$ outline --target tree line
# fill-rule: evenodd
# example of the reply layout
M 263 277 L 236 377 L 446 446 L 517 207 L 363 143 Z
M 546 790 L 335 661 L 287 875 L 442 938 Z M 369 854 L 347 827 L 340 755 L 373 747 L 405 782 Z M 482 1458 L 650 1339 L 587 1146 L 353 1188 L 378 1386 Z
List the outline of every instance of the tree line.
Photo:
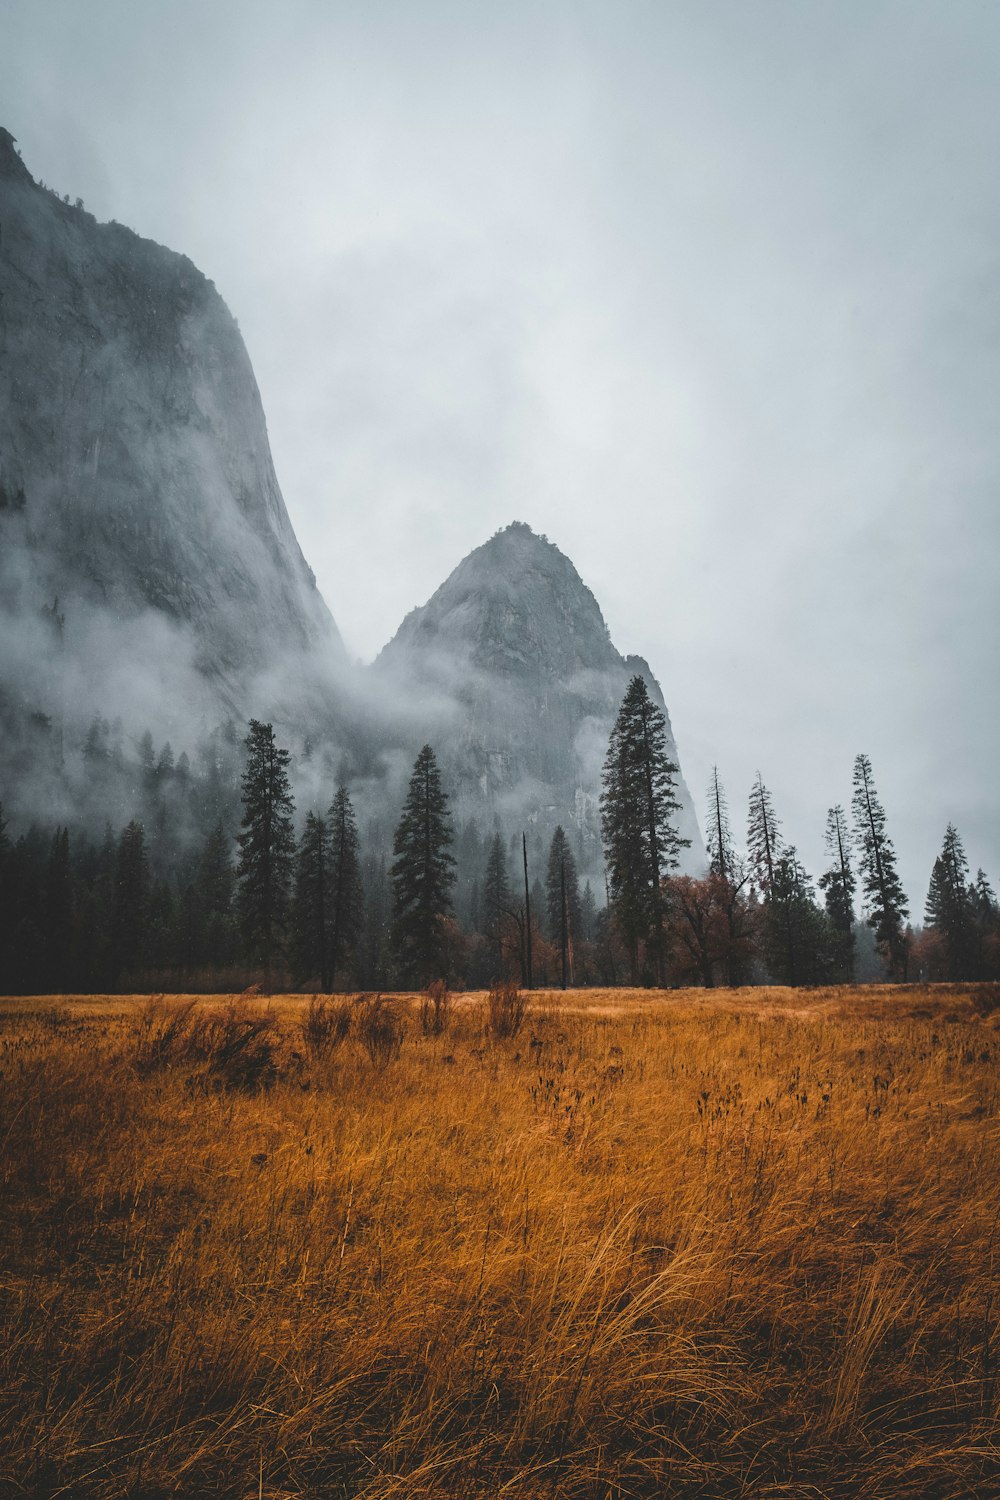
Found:
M 678 832 L 677 766 L 669 757 L 665 717 L 638 676 L 630 682 L 611 733 L 602 778 L 603 891 L 581 880 L 570 836 L 557 826 L 540 861 L 524 830 L 507 840 L 497 827 L 484 842 L 474 828 L 460 831 L 465 896 L 457 903 L 456 836 L 437 758 L 429 745 L 416 757 L 388 859 L 363 849 L 348 784 L 335 786 L 328 807 L 309 809 L 297 835 L 288 750 L 277 743 L 272 725 L 251 719 L 243 743 L 239 797 L 230 795 L 217 765 L 201 780 L 166 747 L 158 759 L 148 734 L 139 743 L 146 814 L 95 843 L 62 827 L 9 837 L 0 806 L 0 987 L 9 992 L 162 988 L 231 989 L 255 978 L 273 986 L 322 990 L 425 985 L 438 976 L 472 988 L 507 975 L 526 985 L 816 984 L 876 977 L 970 980 L 1000 978 L 1000 906 L 983 870 L 971 878 L 960 836 L 950 823 L 932 871 L 922 930 L 915 935 L 869 758 L 855 760 L 851 808 L 831 807 L 826 828 L 827 865 L 815 886 L 783 831 L 770 792 L 758 773 L 750 793 L 745 853 L 736 848 L 724 786 L 714 769 L 708 793 L 707 870 L 701 878 L 678 873 L 685 840 Z M 184 794 L 215 818 L 195 845 L 170 842 Z M 93 728 L 85 750 L 101 765 Z

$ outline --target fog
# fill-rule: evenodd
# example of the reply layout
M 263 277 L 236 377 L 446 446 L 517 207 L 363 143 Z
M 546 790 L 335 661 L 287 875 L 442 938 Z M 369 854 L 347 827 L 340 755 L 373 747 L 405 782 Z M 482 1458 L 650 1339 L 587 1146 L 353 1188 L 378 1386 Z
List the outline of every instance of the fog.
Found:
M 1000 875 L 997 671 L 998 305 L 1000 12 L 988 4 L 569 4 L 503 7 L 230 3 L 160 7 L 9 0 L 0 11 L 0 99 L 30 168 L 58 189 L 188 255 L 213 279 L 239 320 L 260 385 L 278 474 L 295 530 L 352 655 L 369 659 L 469 550 L 516 515 L 552 536 L 598 596 L 619 649 L 644 655 L 664 687 L 688 783 L 700 807 L 712 764 L 718 763 L 738 827 L 758 767 L 808 868 L 820 868 L 826 807 L 848 801 L 854 753 L 870 753 L 915 916 L 948 819 L 962 832 L 971 864 Z

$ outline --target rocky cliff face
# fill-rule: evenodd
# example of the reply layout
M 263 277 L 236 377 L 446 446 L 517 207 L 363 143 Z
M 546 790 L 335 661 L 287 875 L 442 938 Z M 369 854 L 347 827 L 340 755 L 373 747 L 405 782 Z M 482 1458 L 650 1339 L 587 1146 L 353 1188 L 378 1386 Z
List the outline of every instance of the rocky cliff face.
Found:
M 51 714 L 55 696 L 86 692 L 104 712 L 126 712 L 130 693 L 197 699 L 207 713 L 264 711 L 255 683 L 312 653 L 333 662 L 343 656 L 341 642 L 296 541 L 274 473 L 258 388 L 237 325 L 213 285 L 187 259 L 114 224 L 103 224 L 35 183 L 6 131 L 0 131 L 0 607 L 6 642 L 0 669 L 6 687 Z M 51 657 L 52 672 L 30 670 Z
M 522 819 L 549 833 L 559 823 L 576 832 L 578 848 L 587 862 L 598 863 L 600 774 L 612 724 L 631 676 L 643 675 L 656 702 L 665 709 L 661 690 L 644 659 L 622 656 L 613 645 L 597 601 L 564 553 L 522 523 L 513 523 L 465 558 L 425 605 L 411 612 L 372 668 L 397 698 L 421 703 L 426 734 L 437 746 L 460 816 L 495 814 L 503 826 L 518 826 Z M 680 833 L 692 841 L 683 867 L 701 871 L 705 854 L 690 794 L 679 777 Z M 667 717 L 672 757 L 679 760 Z

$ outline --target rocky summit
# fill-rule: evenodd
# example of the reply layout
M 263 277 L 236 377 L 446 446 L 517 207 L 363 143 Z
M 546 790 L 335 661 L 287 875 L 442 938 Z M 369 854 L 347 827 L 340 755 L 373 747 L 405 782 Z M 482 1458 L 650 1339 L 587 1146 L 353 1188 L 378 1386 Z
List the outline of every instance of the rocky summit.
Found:
M 274 472 L 259 391 L 238 326 L 212 283 L 188 259 L 113 223 L 104 224 L 33 180 L 8 131 L 0 130 L 0 608 L 9 649 L 3 663 L 4 687 L 47 714 L 84 679 L 96 706 L 114 708 L 126 674 L 136 681 L 156 672 L 157 657 L 174 656 L 174 692 L 204 699 L 206 711 L 262 708 L 253 685 L 262 673 L 280 673 L 282 660 L 316 650 L 332 660 L 342 654 L 340 639 L 296 540 Z M 27 669 L 45 650 L 44 621 L 59 623 L 59 651 L 78 659 L 46 697 L 46 677 Z
M 560 823 L 576 833 L 578 848 L 588 864 L 599 847 L 600 774 L 612 724 L 630 678 L 642 675 L 656 703 L 667 713 L 659 685 L 643 658 L 623 655 L 615 649 L 596 598 L 561 550 L 522 522 L 514 522 L 466 557 L 423 607 L 411 611 L 373 666 L 398 698 L 414 697 L 422 704 L 426 736 L 435 741 L 461 816 L 480 816 L 485 804 L 504 827 L 526 821 L 546 833 Z M 705 856 L 690 793 L 678 775 L 679 831 L 692 842 L 683 867 L 701 873 Z M 671 756 L 679 759 L 667 716 Z

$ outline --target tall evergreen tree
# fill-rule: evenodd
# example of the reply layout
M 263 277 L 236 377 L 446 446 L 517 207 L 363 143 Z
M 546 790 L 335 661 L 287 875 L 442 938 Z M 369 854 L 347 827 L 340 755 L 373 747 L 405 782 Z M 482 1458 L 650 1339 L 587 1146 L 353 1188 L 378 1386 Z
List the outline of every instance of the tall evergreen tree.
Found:
M 774 861 L 771 888 L 765 899 L 763 913 L 764 957 L 769 971 L 778 982 L 793 986 L 819 983 L 826 977 L 829 959 L 829 924 L 814 900 L 809 880 L 793 846 L 787 846 Z
M 886 818 L 875 789 L 870 758 L 860 753 L 854 762 L 852 808 L 866 918 L 875 933 L 877 945 L 887 963 L 891 979 L 904 978 L 907 964 L 907 945 L 905 928 L 908 906 L 897 871 L 894 847 L 886 832 Z
M 738 987 L 745 979 L 751 949 L 749 916 L 747 908 L 746 891 L 750 878 L 746 862 L 737 854 L 733 843 L 726 796 L 717 767 L 713 767 L 708 793 L 709 808 L 706 835 L 713 920 L 710 926 L 726 984 Z M 692 916 L 701 911 L 704 901 L 687 888 L 683 888 Z
M 825 838 L 826 850 L 832 862 L 819 879 L 820 888 L 824 891 L 826 909 L 831 928 L 832 947 L 831 959 L 836 979 L 850 983 L 854 976 L 854 914 L 853 899 L 856 882 L 850 859 L 849 829 L 843 808 L 839 804 L 829 810 Z
M 954 981 L 975 979 L 975 947 L 974 888 L 970 889 L 968 864 L 961 838 L 953 825 L 948 823 L 941 851 L 934 864 L 925 907 L 925 924 L 937 932 L 944 945 L 947 979 Z
M 558 825 L 550 843 L 546 871 L 546 907 L 548 928 L 560 952 L 560 973 L 562 986 L 574 982 L 573 963 L 574 949 L 580 934 L 580 895 L 576 864 L 568 840 L 562 827 Z
M 628 686 L 611 735 L 603 773 L 601 803 L 603 840 L 616 921 L 628 950 L 633 982 L 638 980 L 640 944 L 645 943 L 655 979 L 662 984 L 665 978 L 665 947 L 663 878 L 678 866 L 679 849 L 691 841 L 680 838 L 673 820 L 680 807 L 673 782 L 679 768 L 668 756 L 665 715 L 650 698 L 644 679 L 635 675 Z
M 287 933 L 295 846 L 292 817 L 293 805 L 288 774 L 289 752 L 276 744 L 272 724 L 251 720 L 245 742 L 246 760 L 242 780 L 243 813 L 237 873 L 239 884 L 238 905 L 247 951 L 269 971 Z
M 758 772 L 750 797 L 747 843 L 748 858 L 753 878 L 761 895 L 766 898 L 772 887 L 775 876 L 775 868 L 782 846 L 779 821 L 774 811 L 771 795 Z
M 124 829 L 118 843 L 115 867 L 112 942 L 115 972 L 134 971 L 145 960 L 150 897 L 150 880 L 143 825 L 134 819 Z
M 995 893 L 984 871 L 980 868 L 970 889 L 970 896 L 972 907 L 977 977 L 984 979 L 1000 979 L 1000 907 Z
M 708 794 L 709 812 L 707 828 L 706 847 L 709 858 L 709 874 L 720 876 L 724 881 L 732 881 L 735 872 L 736 860 L 732 839 L 726 795 L 720 780 L 717 766 L 713 766 Z
M 329 831 L 323 819 L 311 812 L 307 814 L 296 860 L 292 923 L 293 942 L 292 949 L 296 969 L 301 976 L 318 976 L 324 993 L 330 990 L 329 937 L 329 893 L 331 853 Z
M 335 983 L 354 955 L 361 936 L 364 912 L 364 901 L 357 827 L 351 799 L 345 787 L 339 786 L 327 815 L 330 840 L 329 955 L 331 985 Z
M 63 990 L 70 984 L 74 961 L 73 944 L 73 881 L 70 859 L 68 827 L 56 829 L 49 852 L 45 884 L 45 914 L 43 928 L 46 942 L 48 982 L 54 990 Z
M 501 835 L 496 832 L 490 845 L 484 875 L 481 900 L 483 932 L 491 951 L 492 978 L 502 977 L 504 970 L 504 937 L 511 905 L 510 883 L 505 849 Z
M 417 757 L 393 845 L 394 860 L 391 870 L 393 905 L 391 944 L 404 983 L 423 985 L 441 975 L 446 963 L 444 923 L 451 908 L 451 892 L 455 879 L 453 858 L 449 851 L 452 838 L 447 798 L 441 786 L 440 773 L 433 750 L 426 744 Z

